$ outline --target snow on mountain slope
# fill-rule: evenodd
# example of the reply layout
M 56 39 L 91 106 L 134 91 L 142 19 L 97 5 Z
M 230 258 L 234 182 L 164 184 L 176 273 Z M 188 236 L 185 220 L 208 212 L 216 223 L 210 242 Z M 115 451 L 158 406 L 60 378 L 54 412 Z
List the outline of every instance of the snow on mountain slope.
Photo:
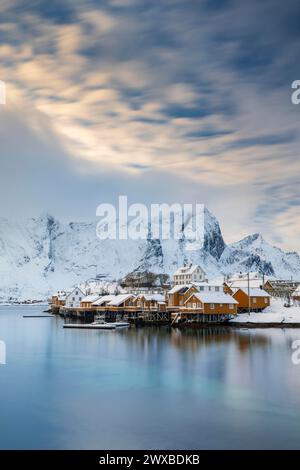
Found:
M 270 276 L 275 276 L 283 279 L 300 278 L 300 259 L 298 253 L 286 253 L 280 249 L 267 243 L 260 234 L 254 234 L 245 238 L 240 241 L 227 246 L 224 250 L 220 258 L 220 263 L 224 273 L 252 271 L 257 271 Z
M 53 292 L 93 278 L 98 274 L 106 274 L 111 280 L 121 278 L 129 272 L 137 270 L 171 274 L 180 266 L 190 262 L 201 265 L 207 272 L 208 278 L 248 270 L 258 271 L 284 278 L 296 277 L 300 278 L 300 259 L 298 253 L 285 253 L 281 250 L 270 245 L 258 234 L 252 235 L 236 243 L 226 246 L 217 220 L 206 208 L 204 214 L 204 237 L 196 250 L 190 250 L 195 241 L 186 238 L 175 240 L 156 239 L 140 240 L 99 240 L 96 235 L 96 222 L 63 224 L 47 214 L 35 219 L 30 219 L 22 223 L 13 223 L 5 219 L 0 219 L 0 300 L 6 300 L 10 297 L 17 298 L 42 298 Z

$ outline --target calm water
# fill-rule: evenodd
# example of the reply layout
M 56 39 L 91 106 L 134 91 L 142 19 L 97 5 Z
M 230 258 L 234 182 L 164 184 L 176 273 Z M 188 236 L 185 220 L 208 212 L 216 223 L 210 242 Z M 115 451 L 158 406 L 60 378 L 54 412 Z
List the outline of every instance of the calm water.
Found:
M 7 343 L 7 366 L 0 365 L 0 449 L 42 449 L 50 448 L 65 449 L 112 449 L 116 448 L 143 449 L 158 448 L 162 449 L 263 448 L 269 449 L 288 448 L 300 448 L 300 367 L 291 363 L 291 344 L 294 339 L 300 339 L 300 330 L 279 329 L 235 330 L 217 329 L 187 332 L 167 329 L 135 329 L 113 332 L 103 331 L 63 330 L 61 319 L 22 319 L 23 314 L 39 314 L 43 307 L 20 307 L 0 307 L 0 339 Z

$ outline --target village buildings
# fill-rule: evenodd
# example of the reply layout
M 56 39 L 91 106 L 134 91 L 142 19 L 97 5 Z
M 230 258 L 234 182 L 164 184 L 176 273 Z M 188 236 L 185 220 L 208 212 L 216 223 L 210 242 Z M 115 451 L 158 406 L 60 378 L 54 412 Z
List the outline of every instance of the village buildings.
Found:
M 88 295 L 86 295 L 85 290 L 78 286 L 68 293 L 62 291 L 52 298 L 52 304 L 54 308 L 68 314 L 76 313 L 80 317 L 90 314 L 109 315 L 110 319 L 117 315 L 126 316 L 128 319 L 154 321 L 162 320 L 171 323 L 178 321 L 199 322 L 215 322 L 227 320 L 240 313 L 247 312 L 262 312 L 270 306 L 272 294 L 267 290 L 278 289 L 282 292 L 291 291 L 289 295 L 294 305 L 300 306 L 300 283 L 293 281 L 276 281 L 270 278 L 266 279 L 258 273 L 240 273 L 227 279 L 225 282 L 221 279 L 209 282 L 206 278 L 205 272 L 199 265 L 191 265 L 178 268 L 173 277 L 174 283 L 173 287 L 167 289 L 151 286 L 138 289 L 135 285 L 133 290 L 120 288 L 119 293 L 116 287 L 113 294 L 101 294 L 99 290 L 92 292 L 87 288 Z

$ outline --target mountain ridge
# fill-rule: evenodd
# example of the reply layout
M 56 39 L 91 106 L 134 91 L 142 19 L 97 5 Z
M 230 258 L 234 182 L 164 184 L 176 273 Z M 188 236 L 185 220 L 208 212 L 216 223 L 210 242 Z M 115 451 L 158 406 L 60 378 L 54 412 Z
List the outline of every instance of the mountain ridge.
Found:
M 144 240 L 99 240 L 96 236 L 96 222 L 75 222 L 61 223 L 50 214 L 46 213 L 36 218 L 27 219 L 26 222 L 13 222 L 0 217 L 0 274 L 2 281 L 0 289 L 0 299 L 5 300 L 10 297 L 23 299 L 45 297 L 58 289 L 67 288 L 100 274 L 108 275 L 112 279 L 119 279 L 133 270 L 172 274 L 178 267 L 186 263 L 201 264 L 210 279 L 242 271 L 258 271 L 266 275 L 289 279 L 291 277 L 300 279 L 300 255 L 296 252 L 286 252 L 266 242 L 260 233 L 251 234 L 239 241 L 229 244 L 225 243 L 218 220 L 209 210 L 205 208 L 204 217 L 204 238 L 200 247 L 190 250 L 194 241 L 184 237 L 179 240 L 148 239 Z

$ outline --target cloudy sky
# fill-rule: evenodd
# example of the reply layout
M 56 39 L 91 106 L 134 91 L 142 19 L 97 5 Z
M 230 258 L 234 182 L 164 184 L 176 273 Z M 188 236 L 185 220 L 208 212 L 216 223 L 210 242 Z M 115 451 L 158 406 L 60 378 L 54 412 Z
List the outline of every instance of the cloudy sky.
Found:
M 7 104 L 0 107 L 1 168 L 0 179 L 0 215 L 7 217 L 34 216 L 46 211 L 63 220 L 94 219 L 97 205 L 102 202 L 116 202 L 119 194 L 127 194 L 130 202 L 193 202 L 204 203 L 219 218 L 226 241 L 231 242 L 253 232 L 261 232 L 267 240 L 286 249 L 300 249 L 299 131 L 300 107 L 291 104 L 291 83 L 300 77 L 300 4 L 294 0 L 160 0 L 54 0 L 50 1 L 0 0 L 0 79 L 7 83 Z

